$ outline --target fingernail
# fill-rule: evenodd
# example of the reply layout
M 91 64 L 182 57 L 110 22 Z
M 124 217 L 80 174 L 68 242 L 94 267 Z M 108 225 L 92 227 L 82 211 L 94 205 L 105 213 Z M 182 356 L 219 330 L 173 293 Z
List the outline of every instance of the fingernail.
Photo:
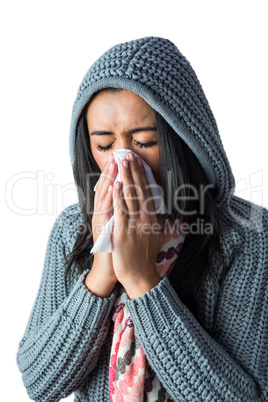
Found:
M 129 156 L 132 161 L 136 160 L 135 159 L 135 155 L 132 153 L 130 153 Z
M 116 182 L 116 186 L 119 190 L 120 189 L 121 183 L 120 182 Z
M 109 167 L 109 170 L 111 170 L 113 166 L 113 163 L 111 163 Z
M 127 168 L 128 168 L 128 162 L 129 161 L 125 160 L 123 162 L 124 167 Z

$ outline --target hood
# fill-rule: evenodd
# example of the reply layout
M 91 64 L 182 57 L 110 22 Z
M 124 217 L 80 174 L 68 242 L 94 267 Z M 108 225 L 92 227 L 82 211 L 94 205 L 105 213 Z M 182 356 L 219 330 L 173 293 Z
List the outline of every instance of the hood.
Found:
M 151 36 L 119 44 L 114 46 L 103 54 L 90 68 L 81 82 L 73 108 L 69 143 L 71 164 L 74 165 L 76 128 L 78 119 L 83 108 L 94 92 L 106 87 L 118 87 L 132 91 L 139 95 L 164 118 L 195 154 L 200 163 L 209 182 L 213 184 L 217 191 L 216 199 L 218 204 L 225 203 L 233 191 L 235 183 L 231 168 L 220 138 L 216 122 L 200 83 L 193 69 L 188 61 L 171 41 L 163 38 Z

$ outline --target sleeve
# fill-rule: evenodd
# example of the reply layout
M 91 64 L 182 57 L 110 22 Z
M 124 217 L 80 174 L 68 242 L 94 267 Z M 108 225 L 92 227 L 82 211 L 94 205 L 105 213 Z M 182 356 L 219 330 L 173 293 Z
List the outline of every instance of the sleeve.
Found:
M 239 401 L 262 401 L 267 400 L 267 389 L 261 391 L 256 381 L 229 355 L 225 349 L 210 336 L 195 318 L 186 306 L 182 303 L 167 277 L 163 277 L 159 283 L 148 292 L 137 298 L 131 300 L 125 294 L 125 301 L 146 356 L 151 366 L 171 397 L 176 401 Z M 259 352 L 266 356 L 266 366 L 267 364 L 267 346 L 263 345 L 263 350 Z M 262 378 L 262 384 L 267 388 L 267 382 Z
M 74 283 L 67 297 L 64 285 L 64 270 L 61 269 L 65 250 L 63 239 L 64 235 L 64 227 L 61 223 L 65 219 L 60 215 L 54 224 L 48 240 L 40 286 L 28 322 L 24 335 L 18 346 L 17 357 L 17 363 L 22 375 L 23 382 L 30 398 L 36 401 L 58 401 L 78 389 L 87 381 L 90 374 L 97 362 L 100 350 L 106 338 L 110 324 L 109 315 L 117 293 L 116 285 L 110 296 L 106 298 L 101 298 L 93 295 L 83 283 L 89 268 Z

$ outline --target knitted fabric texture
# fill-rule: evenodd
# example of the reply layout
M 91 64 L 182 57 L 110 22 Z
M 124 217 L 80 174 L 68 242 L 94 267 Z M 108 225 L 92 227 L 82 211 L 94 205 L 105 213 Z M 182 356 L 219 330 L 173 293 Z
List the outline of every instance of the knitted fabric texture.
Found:
M 174 44 L 167 39 L 156 37 L 148 37 L 116 45 L 102 55 L 87 72 L 79 88 L 73 108 L 70 136 L 70 158 L 73 166 L 75 155 L 75 142 L 77 121 L 83 108 L 94 92 L 106 87 L 117 87 L 127 89 L 138 94 L 150 105 L 161 114 L 196 155 L 210 183 L 214 184 L 218 191 L 217 198 L 219 203 L 224 204 L 234 186 L 234 180 L 229 163 L 222 145 L 215 120 L 199 81 L 191 65 Z
M 268 329 L 267 317 L 268 301 L 267 289 L 268 285 L 267 255 L 268 233 L 268 211 L 257 207 L 243 199 L 233 196 L 230 202 L 231 212 L 221 209 L 221 219 L 224 223 L 224 247 L 226 259 L 230 267 L 221 293 L 215 283 L 207 281 L 202 290 L 202 299 L 199 309 L 202 325 L 196 320 L 177 295 L 167 277 L 163 277 L 159 284 L 139 298 L 125 301 L 141 345 L 151 367 L 170 396 L 176 401 L 240 401 L 267 401 Z M 17 353 L 17 363 L 30 399 L 40 402 L 58 401 L 71 394 L 75 393 L 75 402 L 110 401 L 109 378 L 109 365 L 113 334 L 112 311 L 119 290 L 116 285 L 110 296 L 102 299 L 91 293 L 85 286 L 84 281 L 89 269 L 79 276 L 74 266 L 67 277 L 67 291 L 64 286 L 64 271 L 62 267 L 65 256 L 72 251 L 83 219 L 79 204 L 74 204 L 64 209 L 55 221 L 48 240 L 42 276 L 38 293 Z M 240 223 L 253 219 L 256 224 L 259 211 L 263 220 L 262 230 L 254 230 Z M 240 220 L 232 217 L 239 214 Z
M 215 280 L 209 278 L 200 286 L 200 301 L 198 305 L 199 322 L 180 299 L 166 276 L 152 289 L 136 299 L 125 299 L 125 304 L 134 326 L 137 337 L 151 369 L 151 378 L 157 377 L 170 397 L 175 401 L 240 401 L 268 401 L 267 377 L 268 357 L 268 210 L 232 194 L 234 178 L 221 142 L 214 118 L 199 82 L 189 63 L 172 42 L 162 38 L 150 37 L 116 45 L 96 61 L 81 83 L 73 109 L 70 137 L 70 155 L 73 166 L 75 155 L 75 139 L 77 120 L 83 108 L 94 92 L 103 87 L 112 86 L 125 88 L 135 92 L 160 113 L 195 153 L 210 183 L 215 183 L 219 215 L 223 231 L 222 243 L 228 274 L 222 278 L 222 267 L 217 268 Z M 118 283 L 108 298 L 100 298 L 91 293 L 84 284 L 89 268 L 79 275 L 74 263 L 70 269 L 65 289 L 63 262 L 73 249 L 83 222 L 83 216 L 78 203 L 65 208 L 57 218 L 52 228 L 48 239 L 40 284 L 28 322 L 18 347 L 17 362 L 26 389 L 30 398 L 39 402 L 55 402 L 74 393 L 76 402 L 110 402 L 109 367 L 113 336 L 113 308 L 120 291 Z M 38 261 L 36 269 L 41 269 Z
M 123 287 L 122 287 L 115 302 L 112 314 L 112 318 L 114 322 L 114 326 L 112 346 L 110 360 L 109 379 L 110 395 L 111 401 L 118 402 L 122 402 L 126 400 L 130 402 L 155 401 L 155 400 L 168 401 L 173 401 L 166 391 L 147 361 L 146 356 L 135 332 L 134 325 L 126 306 L 124 298 L 128 297 Z M 173 263 L 177 257 L 182 247 L 185 236 L 180 229 L 180 220 L 178 219 L 173 223 L 169 223 L 165 228 L 163 236 L 162 246 L 156 258 L 156 270 L 161 277 L 168 275 Z

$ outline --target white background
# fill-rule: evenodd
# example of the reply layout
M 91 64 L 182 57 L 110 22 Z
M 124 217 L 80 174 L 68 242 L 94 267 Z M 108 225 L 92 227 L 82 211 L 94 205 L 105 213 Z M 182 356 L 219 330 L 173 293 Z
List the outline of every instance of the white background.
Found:
M 69 155 L 69 130 L 72 106 L 79 84 L 90 65 L 106 50 L 117 43 L 152 35 L 165 37 L 174 42 L 190 62 L 198 75 L 217 121 L 223 143 L 237 182 L 237 195 L 268 207 L 267 116 L 268 71 L 267 54 L 268 28 L 267 24 L 266 1 L 203 1 L 113 1 L 72 1 L 66 0 L 42 1 L 10 1 L 2 2 L 0 13 L 1 45 L 1 166 L 2 194 L 1 201 L 2 225 L 1 338 L 1 400 L 25 402 L 29 400 L 16 364 L 17 345 L 22 336 L 39 286 L 48 236 L 56 217 L 66 206 L 77 202 Z

